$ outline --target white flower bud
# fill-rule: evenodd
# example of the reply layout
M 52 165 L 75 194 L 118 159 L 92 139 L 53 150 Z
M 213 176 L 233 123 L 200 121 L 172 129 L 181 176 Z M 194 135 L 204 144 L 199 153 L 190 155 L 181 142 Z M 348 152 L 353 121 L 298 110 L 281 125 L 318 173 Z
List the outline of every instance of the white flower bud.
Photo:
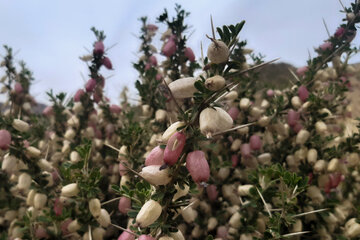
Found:
M 160 204 L 157 202 L 153 200 L 148 200 L 142 207 L 139 212 L 136 218 L 136 222 L 138 223 L 140 227 L 144 228 L 154 223 L 160 216 L 162 212 L 162 208 Z
M 296 143 L 300 145 L 302 145 L 307 141 L 310 136 L 310 133 L 306 130 L 303 129 L 301 130 L 297 133 L 296 139 Z
M 202 231 L 199 225 L 197 224 L 195 224 L 195 226 L 192 231 L 191 234 L 192 237 L 195 238 L 199 238 L 201 236 L 202 232 Z
M 40 159 L 38 163 L 37 163 L 39 167 L 43 170 L 50 172 L 53 170 L 53 167 L 51 163 L 45 159 Z
M 18 164 L 18 159 L 14 156 L 7 153 L 4 157 L 2 163 L 1 169 L 9 174 L 16 170 L 17 162 Z
M 325 170 L 326 166 L 327 166 L 327 162 L 324 160 L 318 160 L 313 167 L 314 171 L 316 172 L 320 172 L 324 170 Z
M 68 126 L 72 127 L 76 127 L 75 128 L 79 126 L 80 122 L 78 118 L 76 117 L 78 116 L 73 115 L 68 119 L 67 124 L 68 122 Z
M 315 186 L 309 186 L 307 190 L 307 196 L 311 198 L 313 202 L 313 203 L 318 204 L 320 204 L 325 200 L 324 197 L 321 192 L 319 188 Z
M 70 161 L 74 163 L 78 162 L 82 159 L 81 158 L 80 154 L 76 151 L 72 151 L 70 154 Z
M 216 75 L 212 77 L 206 79 L 205 83 L 205 87 L 210 90 L 213 91 L 217 91 L 221 89 L 225 86 L 225 80 L 222 76 L 218 75 Z
M 358 165 L 359 161 L 359 157 L 358 153 L 352 153 L 348 156 L 347 160 L 348 164 L 349 167 L 353 167 Z
M 155 119 L 156 121 L 161 123 L 164 122 L 165 122 L 167 116 L 167 112 L 166 111 L 162 109 L 158 109 L 155 113 Z
M 31 184 L 32 180 L 31 176 L 29 174 L 25 173 L 21 173 L 18 179 L 18 184 L 17 186 L 19 190 L 28 190 Z
M 13 210 L 9 210 L 5 212 L 4 219 L 9 222 L 12 222 L 17 216 L 17 211 Z
M 81 225 L 79 224 L 77 219 L 76 219 L 72 221 L 71 221 L 67 227 L 67 230 L 71 233 L 73 233 L 77 231 L 81 228 Z
M 228 178 L 228 177 L 230 174 L 230 169 L 228 168 L 222 167 L 222 169 L 221 167 L 217 173 L 217 177 L 222 181 L 223 181 Z
M 307 152 L 307 160 L 310 165 L 314 165 L 315 164 L 317 160 L 317 156 L 318 154 L 316 149 L 313 148 L 311 149 Z
M 226 130 L 232 127 L 233 121 L 231 117 L 226 111 L 221 108 L 217 107 L 213 108 L 205 108 L 200 114 L 199 121 L 200 129 L 201 133 L 208 137 L 211 137 L 213 133 Z
M 163 236 L 158 239 L 160 240 L 175 240 L 171 237 L 167 236 Z
M 175 81 L 171 82 L 168 86 L 171 91 L 174 98 L 182 99 L 185 98 L 189 98 L 193 97 L 193 94 L 198 91 L 197 90 L 194 85 L 194 83 L 198 80 L 194 77 L 189 77 L 185 78 L 182 78 Z
M 177 128 L 184 126 L 186 124 L 183 122 L 179 121 L 177 122 L 176 122 L 169 126 L 163 134 L 162 136 L 162 140 L 163 142 L 167 142 L 170 137 L 176 132 L 177 132 Z
M 322 121 L 318 121 L 315 123 L 315 127 L 316 131 L 319 135 L 324 135 L 322 134 L 326 133 L 327 129 L 327 125 Z
M 171 177 L 170 177 L 168 168 L 160 170 L 161 165 L 149 165 L 151 166 L 144 167 L 140 173 L 139 174 L 147 181 L 151 184 L 156 186 L 161 185 L 165 185 L 169 183 L 171 181 Z
M 235 91 L 231 91 L 227 93 L 224 97 L 225 100 L 229 101 L 233 101 L 238 98 L 238 93 Z
M 174 240 L 185 240 L 185 239 L 181 231 L 179 230 L 176 232 L 171 232 L 170 235 Z
M 239 196 L 249 196 L 250 194 L 250 189 L 254 186 L 249 184 L 248 184 L 246 185 L 242 185 L 238 186 L 238 189 L 237 189 Z
M 94 198 L 89 201 L 89 207 L 90 213 L 91 213 L 93 217 L 97 218 L 100 214 L 101 208 L 101 204 L 99 199 L 95 198 Z
M 229 49 L 227 45 L 222 41 L 218 40 L 213 40 L 213 42 L 209 45 L 207 53 L 207 55 L 211 63 L 219 64 L 227 61 L 229 57 Z
M 352 224 L 345 232 L 345 236 L 349 237 L 350 238 L 354 238 L 360 236 L 360 224 L 356 223 Z
M 211 231 L 216 228 L 216 227 L 218 223 L 217 219 L 214 217 L 210 217 L 208 220 L 207 226 L 207 230 L 210 231 Z
M 234 228 L 238 229 L 240 228 L 242 224 L 241 223 L 241 217 L 242 217 L 240 213 L 239 212 L 235 212 L 231 217 L 229 221 L 229 225 Z
M 239 150 L 242 142 L 241 141 L 241 140 L 237 138 L 238 139 L 236 139 L 233 141 L 230 149 L 231 149 L 231 151 L 235 152 Z
M 30 127 L 28 123 L 19 119 L 14 119 L 12 123 L 13 128 L 14 128 L 19 131 L 22 132 L 26 132 L 28 131 Z
M 47 200 L 47 196 L 44 194 L 40 193 L 36 193 L 34 197 L 34 205 L 35 209 L 42 209 L 46 204 Z
M 70 129 L 67 129 L 64 135 L 64 138 L 68 140 L 70 140 L 74 139 L 74 138 L 76 134 L 76 133 L 72 128 L 68 128 Z
M 99 227 L 98 227 L 92 230 L 92 239 L 95 240 L 103 240 L 104 237 L 106 232 L 103 228 Z
M 37 158 L 41 156 L 41 151 L 38 149 L 34 147 L 30 146 L 26 148 L 26 152 L 30 157 Z
M 72 183 L 62 187 L 61 192 L 61 196 L 66 197 L 73 197 L 78 195 L 79 191 L 79 189 L 77 183 Z
M 36 193 L 37 192 L 33 189 L 31 189 L 28 193 L 27 195 L 26 204 L 30 206 L 33 206 L 34 202 L 34 197 Z
M 110 225 L 111 221 L 110 215 L 109 214 L 105 209 L 101 209 L 100 212 L 99 216 L 96 219 L 101 226 L 104 227 L 108 227 Z
M 331 159 L 327 167 L 327 171 L 330 172 L 335 172 L 339 167 L 339 160 L 336 158 L 332 158 L 334 159 Z
M 271 163 L 271 154 L 269 153 L 264 153 L 258 156 L 257 157 L 259 163 L 263 165 L 270 165 Z
M 299 109 L 302 105 L 301 99 L 297 96 L 295 96 L 291 98 L 291 102 L 292 106 L 296 109 Z
M 74 113 L 78 115 L 78 114 L 82 113 L 84 109 L 82 103 L 80 102 L 75 102 L 73 108 L 71 109 L 75 112 Z
M 182 207 L 181 209 L 181 213 L 183 218 L 185 221 L 185 222 L 190 224 L 190 223 L 194 222 L 198 215 L 197 211 L 195 210 L 191 207 Z
M 241 98 L 240 101 L 239 106 L 241 110 L 246 110 L 250 107 L 251 103 L 250 99 L 246 98 Z
M 142 112 L 144 116 L 149 117 L 150 117 L 152 113 L 150 105 L 145 104 L 143 105 L 142 106 Z
M 261 127 L 265 127 L 270 123 L 271 119 L 271 118 L 267 116 L 263 116 L 259 118 L 258 123 Z

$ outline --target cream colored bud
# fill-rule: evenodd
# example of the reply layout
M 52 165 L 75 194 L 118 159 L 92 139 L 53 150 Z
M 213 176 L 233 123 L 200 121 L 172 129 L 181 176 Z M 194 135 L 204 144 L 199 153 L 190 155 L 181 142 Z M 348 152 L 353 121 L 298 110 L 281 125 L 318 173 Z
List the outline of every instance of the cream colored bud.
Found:
M 206 79 L 205 83 L 205 87 L 210 90 L 213 91 L 217 91 L 221 89 L 225 86 L 225 80 L 222 76 L 218 75 L 216 75 L 212 77 Z
M 229 225 L 234 228 L 239 229 L 241 226 L 241 217 L 242 217 L 240 213 L 239 212 L 235 212 L 231 217 L 229 221 Z
M 183 98 L 188 98 L 193 97 L 193 94 L 198 91 L 197 90 L 194 85 L 197 80 L 196 78 L 192 77 L 188 77 L 186 78 L 182 78 L 175 81 L 171 82 L 168 86 L 171 91 L 174 98 L 182 99 Z
M 302 102 L 300 98 L 297 96 L 295 96 L 291 98 L 291 102 L 292 106 L 296 109 L 298 109 L 302 106 Z
M 265 127 L 270 123 L 271 119 L 271 118 L 267 116 L 263 116 L 259 118 L 258 123 L 261 127 Z
M 30 157 L 37 158 L 41 156 L 41 151 L 38 149 L 34 147 L 30 146 L 26 148 L 26 152 Z
M 74 163 L 78 162 L 82 159 L 81 158 L 80 154 L 76 151 L 72 151 L 70 154 L 70 161 Z
M 228 168 L 222 167 L 222 169 L 221 167 L 217 173 L 217 177 L 222 181 L 223 181 L 228 178 L 228 177 L 230 174 L 230 169 Z
M 149 117 L 150 117 L 152 113 L 150 105 L 144 104 L 146 105 L 142 105 L 142 112 L 144 116 Z
M 28 190 L 31 184 L 32 180 L 31 176 L 29 174 L 25 173 L 21 173 L 18 179 L 18 183 L 17 186 L 19 190 Z
M 205 108 L 200 114 L 199 121 L 200 129 L 201 133 L 208 137 L 209 137 L 213 136 L 211 135 L 217 132 L 224 131 L 232 127 L 233 121 L 231 117 L 226 111 L 221 108 L 217 107 L 213 108 Z
M 263 165 L 267 165 L 271 164 L 271 154 L 269 153 L 264 153 L 262 154 L 258 156 L 257 155 L 258 162 L 262 164 Z
M 78 116 L 73 115 L 68 119 L 67 124 L 68 122 L 68 126 L 76 128 L 79 126 L 80 122 L 78 118 L 76 117 Z
M 165 122 L 167 116 L 167 112 L 166 111 L 162 109 L 158 109 L 155 113 L 155 119 L 156 121 L 161 123 L 164 122 Z
M 162 140 L 163 142 L 167 142 L 170 137 L 176 132 L 177 132 L 177 128 L 184 126 L 185 126 L 185 123 L 181 121 L 177 121 L 179 122 L 176 122 L 169 126 L 163 134 L 162 136 Z
M 150 225 L 154 223 L 160 216 L 162 212 L 162 208 L 160 204 L 157 202 L 153 200 L 148 200 L 142 207 L 137 215 L 136 219 L 137 225 L 138 223 L 140 227 L 145 228 Z
M 80 230 L 81 226 L 78 222 L 78 220 L 76 219 L 72 221 L 71 221 L 68 226 L 67 229 L 70 233 L 76 232 L 76 231 Z
M 233 101 L 238 98 L 238 93 L 235 91 L 231 91 L 227 93 L 224 97 L 225 100 L 229 101 Z
M 160 240 L 175 240 L 171 237 L 167 236 L 163 236 L 158 239 Z
M 89 208 L 90 212 L 92 215 L 92 216 L 96 218 L 97 217 L 100 215 L 101 208 L 101 204 L 99 199 L 95 198 L 94 198 L 89 201 Z
M 338 170 L 340 162 L 339 163 L 339 159 L 335 158 L 331 159 L 327 167 L 327 171 L 330 172 L 336 172 L 334 171 Z
M 210 217 L 208 220 L 207 226 L 207 230 L 210 231 L 211 231 L 216 228 L 216 227 L 218 223 L 217 219 L 214 217 Z
M 307 162 L 312 165 L 314 165 L 316 163 L 318 154 L 316 149 L 312 148 L 313 149 L 308 150 L 307 155 Z
M 197 224 L 195 224 L 195 226 L 192 231 L 191 234 L 192 237 L 195 238 L 199 238 L 201 236 L 202 232 L 202 231 L 199 225 Z
M 318 160 L 313 167 L 314 171 L 316 172 L 320 172 L 324 170 L 325 170 L 326 166 L 327 166 L 327 162 L 324 160 Z
M 79 189 L 77 183 L 72 183 L 62 187 L 61 192 L 61 196 L 68 197 L 73 197 L 78 195 L 79 191 Z
M 76 137 L 76 133 L 72 128 L 68 128 L 70 129 L 67 129 L 64 135 L 64 138 L 68 140 L 70 140 L 74 139 L 75 135 Z
M 250 189 L 253 188 L 253 185 L 248 184 L 246 185 L 242 185 L 238 186 L 237 190 L 240 197 L 241 196 L 249 196 L 250 194 Z
M 345 232 L 345 236 L 346 236 L 350 238 L 354 238 L 360 236 L 360 225 L 359 223 L 355 223 L 351 225 Z
M 249 127 L 242 127 L 244 128 L 237 129 L 237 131 L 240 135 L 244 135 L 248 134 L 249 131 Z
M 128 186 L 131 181 L 130 177 L 127 175 L 123 175 L 122 177 L 121 175 L 120 183 L 120 187 L 124 186 Z
M 307 190 L 307 196 L 310 197 L 315 204 L 319 204 L 323 202 L 325 200 L 324 197 L 321 192 L 319 188 L 315 186 L 309 186 Z
M 7 153 L 4 157 L 2 163 L 1 169 L 6 172 L 9 173 L 11 173 L 16 170 L 16 167 L 18 163 L 18 159 L 14 156 Z
M 101 226 L 104 227 L 108 227 L 110 225 L 111 221 L 110 215 L 109 214 L 105 209 L 101 209 L 100 212 L 99 216 L 96 219 Z
M 246 98 L 241 98 L 240 101 L 239 105 L 240 109 L 245 110 L 246 110 L 250 107 L 251 103 L 250 99 Z
M 208 48 L 207 55 L 210 61 L 211 62 L 217 64 L 223 63 L 227 61 L 229 57 L 229 49 L 227 45 L 223 42 L 219 40 L 213 40 L 209 46 Z
M 34 197 L 34 205 L 35 209 L 42 209 L 46 204 L 47 200 L 47 196 L 44 194 L 40 193 L 36 193 Z
M 359 157 L 358 153 L 352 153 L 348 156 L 347 160 L 349 167 L 354 167 L 358 165 L 359 163 Z
M 297 134 L 296 139 L 296 143 L 300 145 L 302 145 L 307 141 L 310 136 L 310 134 L 307 130 L 301 129 Z
M 182 206 L 181 211 L 182 216 L 186 223 L 190 223 L 194 222 L 198 215 L 197 211 L 195 210 L 191 207 L 183 207 Z
M 327 125 L 322 121 L 318 121 L 315 123 L 315 127 L 316 131 L 319 135 L 324 135 L 322 134 L 326 133 L 327 129 Z
M 176 232 L 171 232 L 170 235 L 174 240 L 185 240 L 185 239 L 181 231 L 179 230 Z
M 92 239 L 95 240 L 103 240 L 104 237 L 106 232 L 103 228 L 99 227 L 98 227 L 92 230 Z
M 37 163 L 39 167 L 43 170 L 50 172 L 53 170 L 53 167 L 51 163 L 45 159 L 40 159 L 38 163 Z
M 28 206 L 33 206 L 34 202 L 34 197 L 36 193 L 37 192 L 33 189 L 32 189 L 28 192 L 27 196 L 26 203 Z
M 75 102 L 73 107 L 72 110 L 73 110 L 75 114 L 79 114 L 83 112 L 84 108 L 81 102 Z
M 239 150 L 242 142 L 241 141 L 241 140 L 237 138 L 238 139 L 236 139 L 233 141 L 230 149 L 231 149 L 231 151 L 235 152 Z
M 169 174 L 169 170 L 168 168 L 160 170 L 161 165 L 152 165 L 142 168 L 142 171 L 138 174 L 141 176 L 147 181 L 151 184 L 156 186 L 160 185 L 164 185 L 168 184 L 171 180 L 171 178 Z
M 22 132 L 27 132 L 30 128 L 29 124 L 26 122 L 19 119 L 14 119 L 12 123 L 13 128 L 14 128 L 19 131 Z
M 260 107 L 263 109 L 267 109 L 270 105 L 269 101 L 268 101 L 265 99 L 264 98 L 261 102 Z

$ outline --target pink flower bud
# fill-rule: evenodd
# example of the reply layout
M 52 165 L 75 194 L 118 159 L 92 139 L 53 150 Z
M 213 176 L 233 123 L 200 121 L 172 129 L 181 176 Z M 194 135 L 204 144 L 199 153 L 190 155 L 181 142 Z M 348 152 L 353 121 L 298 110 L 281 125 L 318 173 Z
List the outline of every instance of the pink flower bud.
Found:
M 125 215 L 127 214 L 127 213 L 131 208 L 131 199 L 130 199 L 126 197 L 121 197 L 118 204 L 118 208 L 120 212 L 121 213 Z
M 298 122 L 299 123 L 294 124 L 296 125 L 292 127 L 295 133 L 298 133 L 302 128 L 303 130 L 303 125 L 302 124 Z
M 231 107 L 227 112 L 233 120 L 234 121 L 236 120 L 240 112 L 238 108 L 236 107 Z
M 194 182 L 198 183 L 203 182 L 207 182 L 210 176 L 210 169 L 207 161 L 205 157 L 205 153 L 202 151 L 197 150 L 192 152 L 188 153 L 186 161 L 186 167 L 188 170 Z
M 149 24 L 146 26 L 147 30 L 151 31 L 155 31 L 159 29 L 158 28 L 156 25 L 152 24 Z
M 118 239 L 116 240 L 135 240 L 135 236 L 134 235 L 129 233 L 125 231 L 118 237 Z M 132 230 L 128 229 L 126 230 L 130 231 Z
M 247 158 L 251 157 L 251 151 L 250 144 L 242 144 L 240 148 L 240 151 L 243 158 Z
M 23 92 L 23 88 L 21 84 L 18 82 L 16 82 L 14 88 L 16 93 L 19 94 Z
M 69 225 L 72 221 L 73 220 L 69 218 L 65 220 L 61 223 L 60 228 L 61 226 L 61 231 L 63 236 L 69 234 L 68 227 Z
M 185 47 L 184 54 L 187 58 L 188 58 L 190 62 L 194 62 L 195 60 L 195 56 L 191 48 L 187 47 L 186 49 Z
M 8 149 L 11 142 L 11 137 L 10 133 L 6 130 L 0 130 L 0 149 L 5 150 L 7 150 Z
M 147 157 L 145 161 L 145 166 L 156 165 L 163 165 L 164 163 L 164 149 L 160 148 L 160 146 L 158 146 L 153 149 L 152 150 Z
M 101 93 L 94 92 L 93 96 L 93 100 L 97 103 L 99 103 L 101 101 L 102 97 Z
M 231 157 L 232 165 L 232 167 L 236 167 L 238 163 L 239 160 L 237 155 L 235 154 L 234 153 Z
M 169 39 L 164 46 L 162 50 L 162 54 L 168 57 L 169 57 L 175 54 L 177 47 L 175 41 L 171 39 Z
M 94 51 L 93 49 L 94 54 L 101 55 L 105 54 L 104 53 L 104 49 L 105 49 L 104 45 L 102 41 L 99 41 L 95 43 L 94 46 Z
M 228 231 L 226 227 L 227 226 L 219 226 L 217 229 L 217 235 L 215 235 L 219 238 L 223 239 L 227 239 Z
M 331 42 L 327 41 L 325 42 L 319 46 L 319 49 L 323 51 L 330 50 L 334 47 L 333 46 Z
M 298 122 L 300 118 L 300 113 L 297 113 L 299 112 L 292 110 L 294 109 L 290 109 L 288 112 L 287 119 L 287 124 L 288 122 L 289 126 L 294 127 Z
M 156 80 L 158 81 L 162 80 L 163 77 L 162 74 L 158 73 L 156 75 Z
M 44 238 L 48 239 L 49 237 L 49 235 L 48 235 L 46 230 L 43 226 L 39 225 L 38 225 L 35 230 L 35 235 L 36 239 L 42 239 Z
M 340 38 L 344 35 L 345 31 L 345 28 L 341 27 L 339 27 L 336 31 L 334 35 L 335 37 Z
M 109 137 L 114 133 L 115 127 L 113 124 L 109 123 L 110 124 L 107 124 L 105 128 L 106 136 Z
M 308 70 L 308 66 L 304 66 L 299 68 L 296 70 L 296 73 L 300 76 L 304 76 Z
M 164 161 L 167 165 L 171 166 L 175 164 L 180 156 L 184 147 L 186 142 L 186 135 L 180 132 L 177 132 L 173 134 L 168 141 L 167 145 L 164 152 Z
M 146 71 L 150 69 L 151 69 L 151 64 L 150 63 L 146 63 L 144 70 Z
M 119 114 L 121 111 L 122 109 L 117 105 L 113 104 L 108 108 L 110 108 L 110 112 L 115 114 Z
M 58 216 L 62 215 L 63 205 L 61 201 L 60 202 L 60 198 L 56 198 L 54 205 L 54 209 L 53 207 L 56 216 Z
M 109 58 L 108 57 L 104 57 L 102 61 L 103 65 L 108 69 L 111 70 L 112 68 L 112 64 Z
M 217 198 L 219 193 L 217 190 L 217 189 L 216 185 L 211 184 L 206 187 L 206 192 L 208 197 L 210 201 L 216 201 Z
M 267 96 L 271 98 L 272 97 L 274 96 L 274 91 L 272 89 L 268 89 L 266 93 Z
M 302 85 L 302 86 L 299 87 L 298 91 L 298 95 L 302 102 L 305 102 L 309 96 L 309 93 L 306 87 Z
M 343 177 L 345 176 L 340 173 L 333 173 L 329 175 L 329 181 L 331 188 L 336 188 L 341 182 L 342 181 L 346 178 Z
M 156 57 L 152 55 L 152 56 L 149 57 L 149 61 L 152 66 L 157 66 L 157 61 Z
M 45 108 L 42 113 L 43 115 L 48 116 L 52 115 L 53 114 L 53 110 L 52 106 L 49 106 L 45 107 Z
M 85 94 L 84 90 L 80 89 L 79 89 L 74 96 L 74 101 L 77 102 L 81 101 L 82 96 Z
M 261 148 L 262 144 L 261 138 L 257 135 L 252 135 L 250 138 L 250 148 L 253 150 L 259 150 Z
M 157 240 L 151 236 L 147 235 L 142 235 L 140 236 L 139 236 L 138 240 Z
M 97 83 L 96 84 L 96 80 L 91 78 L 92 79 L 89 79 L 85 86 L 86 92 L 93 92 L 95 88 Z

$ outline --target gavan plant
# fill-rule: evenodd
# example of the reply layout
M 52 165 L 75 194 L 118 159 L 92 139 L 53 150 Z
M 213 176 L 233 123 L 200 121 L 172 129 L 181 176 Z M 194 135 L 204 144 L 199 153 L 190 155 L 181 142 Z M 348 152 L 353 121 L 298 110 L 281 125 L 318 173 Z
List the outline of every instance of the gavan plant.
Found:
M 0 117 L 0 155 L 1 159 L 0 184 L 0 219 L 1 239 L 149 239 L 171 240 L 186 239 L 283 239 L 288 238 L 355 239 L 360 236 L 359 216 L 357 211 L 359 190 L 359 138 L 357 121 L 352 119 L 345 95 L 354 71 L 347 61 L 358 50 L 350 45 L 356 34 L 356 24 L 360 21 L 358 1 L 344 9 L 345 18 L 334 34 L 316 49 L 317 56 L 308 60 L 307 65 L 292 73 L 291 85 L 281 90 L 274 88 L 259 89 L 257 81 L 260 68 L 273 62 L 264 62 L 264 57 L 246 48 L 246 41 L 238 38 L 245 22 L 214 29 L 211 19 L 211 33 L 204 45 L 208 46 L 198 62 L 193 51 L 187 44 L 188 30 L 185 20 L 189 13 L 176 4 L 174 18 L 170 18 L 166 10 L 156 20 L 161 24 L 165 24 L 167 29 L 162 35 L 163 46 L 159 49 L 153 45 L 153 39 L 160 30 L 159 26 L 147 23 L 147 18 L 142 18 L 140 57 L 134 66 L 139 73 L 139 80 L 135 83 L 142 101 L 137 107 L 129 104 L 124 93 L 122 106 L 110 104 L 103 90 L 106 79 L 102 72 L 113 68 L 105 47 L 105 33 L 92 28 L 96 39 L 89 54 L 79 57 L 89 66 L 89 78 L 71 99 L 63 93 L 48 92 L 52 105 L 44 109 L 42 116 L 33 114 L 28 94 L 32 75 L 23 63 L 19 74 L 14 66 L 11 48 L 6 47 L 7 54 L 4 59 L 5 75 L 2 79 L 10 108 Z

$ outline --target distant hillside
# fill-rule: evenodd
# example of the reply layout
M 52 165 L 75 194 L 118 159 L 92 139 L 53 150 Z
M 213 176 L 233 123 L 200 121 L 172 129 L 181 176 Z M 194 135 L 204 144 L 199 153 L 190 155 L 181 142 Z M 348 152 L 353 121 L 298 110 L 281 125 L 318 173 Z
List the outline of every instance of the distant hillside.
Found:
M 289 69 L 291 69 L 294 73 L 296 70 L 296 68 L 290 64 L 284 63 L 273 63 L 275 64 L 270 64 L 266 66 L 265 66 L 259 70 L 259 78 L 258 83 L 259 89 L 260 89 L 264 87 L 268 88 L 270 87 L 274 88 L 281 89 L 285 88 L 291 85 L 290 80 L 294 82 L 294 76 L 290 73 Z

